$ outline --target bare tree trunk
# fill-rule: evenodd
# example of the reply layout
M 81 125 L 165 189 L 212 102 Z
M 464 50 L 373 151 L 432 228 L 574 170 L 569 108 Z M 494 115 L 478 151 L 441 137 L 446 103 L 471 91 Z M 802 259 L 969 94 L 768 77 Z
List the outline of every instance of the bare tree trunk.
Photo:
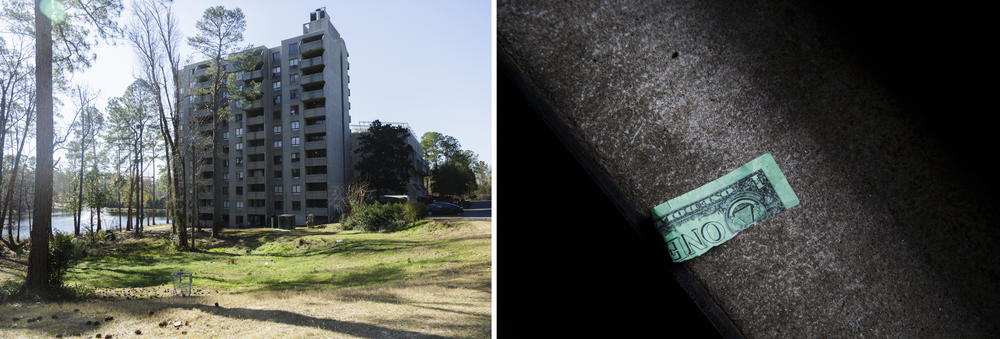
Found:
M 35 52 L 37 107 L 36 156 L 35 195 L 34 212 L 36 224 L 31 233 L 32 244 L 29 259 L 26 286 L 27 291 L 45 296 L 50 295 L 48 260 L 49 237 L 51 232 L 53 145 L 52 51 L 51 22 L 41 11 L 39 2 L 35 2 Z
M 75 237 L 80 235 L 80 224 L 82 223 L 82 219 L 83 199 L 84 174 L 85 164 L 85 152 L 86 148 L 83 140 L 80 140 L 80 147 L 81 151 L 80 158 L 80 168 L 78 178 L 79 179 L 78 184 L 77 207 L 75 212 L 74 233 Z M 83 136 L 87 136 L 85 132 Z

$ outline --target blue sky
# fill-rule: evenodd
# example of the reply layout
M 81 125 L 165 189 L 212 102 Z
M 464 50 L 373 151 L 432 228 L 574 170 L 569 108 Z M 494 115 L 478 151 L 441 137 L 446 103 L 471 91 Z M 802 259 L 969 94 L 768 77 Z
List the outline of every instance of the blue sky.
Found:
M 244 33 L 245 43 L 272 47 L 280 45 L 281 40 L 302 34 L 302 24 L 308 21 L 309 13 L 324 5 L 335 26 L 345 40 L 350 57 L 351 122 L 376 120 L 408 123 L 418 138 L 425 132 L 436 131 L 456 137 L 464 148 L 476 152 L 480 159 L 494 166 L 492 149 L 492 68 L 491 1 L 485 1 L 233 1 L 201 1 L 177 0 L 174 5 L 182 34 L 186 37 L 193 35 L 195 23 L 206 8 L 217 5 L 242 8 L 247 20 L 247 28 Z M 132 48 L 121 42 L 117 46 L 103 45 L 95 50 L 98 57 L 92 68 L 74 76 L 74 82 L 83 83 L 102 92 L 97 104 L 102 110 L 110 97 L 121 95 L 139 72 Z M 182 57 L 191 57 L 191 62 L 200 60 L 185 43 L 181 44 Z M 69 116 L 73 106 L 68 102 L 62 110 L 64 116 Z

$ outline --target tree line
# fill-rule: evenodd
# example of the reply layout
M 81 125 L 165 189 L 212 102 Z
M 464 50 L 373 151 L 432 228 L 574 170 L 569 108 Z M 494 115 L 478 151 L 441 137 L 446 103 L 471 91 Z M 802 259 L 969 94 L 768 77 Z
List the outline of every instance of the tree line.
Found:
M 0 84 L 0 186 L 0 222 L 8 237 L 0 236 L 0 246 L 16 251 L 22 245 L 19 224 L 27 213 L 30 224 L 30 248 L 25 293 L 50 297 L 58 287 L 48 284 L 49 241 L 52 235 L 51 215 L 56 203 L 74 214 L 74 234 L 103 229 L 100 216 L 108 206 L 125 209 L 125 229 L 140 237 L 149 220 L 146 208 L 156 201 L 169 211 L 173 246 L 179 250 L 193 250 L 194 219 L 185 213 L 185 203 L 193 204 L 185 189 L 193 180 L 194 166 L 183 166 L 193 160 L 193 149 L 181 150 L 180 143 L 182 94 L 180 42 L 186 41 L 196 52 L 208 58 L 214 86 L 189 95 L 207 95 L 213 99 L 209 109 L 216 113 L 216 128 L 227 119 L 227 102 L 247 98 L 257 86 L 237 86 L 234 75 L 245 69 L 251 56 L 241 52 L 245 19 L 240 9 L 208 8 L 197 24 L 194 37 L 182 38 L 170 0 L 136 0 L 129 3 L 128 11 L 121 0 L 60 1 L 56 0 L 6 0 L 0 10 Z M 97 109 L 98 93 L 81 84 L 69 83 L 73 73 L 89 68 L 96 57 L 93 49 L 101 43 L 124 43 L 132 49 L 139 62 L 134 80 L 124 92 L 108 100 L 105 110 Z M 70 124 L 57 130 L 54 118 L 69 118 Z M 97 222 L 83 220 L 86 209 Z M 72 117 L 62 117 L 56 112 L 71 112 Z

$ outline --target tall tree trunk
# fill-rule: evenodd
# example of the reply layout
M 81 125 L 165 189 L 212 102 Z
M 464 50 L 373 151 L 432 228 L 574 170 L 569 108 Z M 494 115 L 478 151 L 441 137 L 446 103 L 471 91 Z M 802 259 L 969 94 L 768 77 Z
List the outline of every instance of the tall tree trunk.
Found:
M 85 132 L 80 142 L 81 153 L 80 156 L 80 168 L 78 178 L 79 179 L 78 184 L 77 206 L 74 225 L 74 236 L 80 236 L 80 224 L 82 223 L 83 195 L 85 160 L 85 148 L 84 139 L 87 137 Z
M 51 233 L 53 151 L 53 108 L 52 85 L 52 50 L 51 21 L 40 11 L 40 2 L 35 2 L 35 53 L 37 106 L 36 157 L 37 164 L 35 179 L 35 225 L 31 233 L 32 246 L 30 251 L 26 283 L 26 291 L 46 296 L 50 295 L 48 260 L 49 237 Z
M 139 142 L 139 151 L 137 155 L 139 163 L 139 172 L 137 177 L 139 188 L 137 192 L 138 194 L 136 234 L 141 234 L 143 226 L 143 222 L 145 217 L 144 202 L 144 182 L 143 178 L 145 170 L 143 153 L 144 149 L 143 135 L 144 127 L 140 125 Z

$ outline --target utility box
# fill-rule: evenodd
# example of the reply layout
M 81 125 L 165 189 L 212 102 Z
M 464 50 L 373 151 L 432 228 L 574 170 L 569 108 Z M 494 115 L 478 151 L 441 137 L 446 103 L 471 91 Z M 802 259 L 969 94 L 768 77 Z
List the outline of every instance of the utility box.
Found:
M 287 229 L 294 229 L 295 225 L 295 216 L 291 214 L 283 214 L 278 216 L 278 228 Z

